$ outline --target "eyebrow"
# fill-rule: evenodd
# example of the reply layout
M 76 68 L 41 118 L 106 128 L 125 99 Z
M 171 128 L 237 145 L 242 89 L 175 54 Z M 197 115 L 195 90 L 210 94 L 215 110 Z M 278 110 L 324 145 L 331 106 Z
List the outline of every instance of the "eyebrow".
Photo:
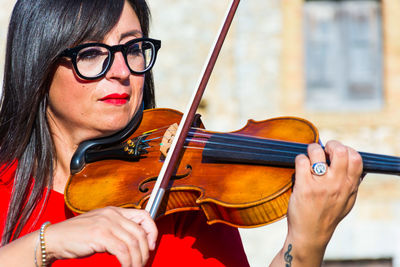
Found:
M 142 37 L 143 35 L 143 33 L 141 31 L 137 30 L 134 30 L 126 32 L 122 34 L 121 33 L 120 40 L 121 40 L 127 37 L 133 36 L 136 37 Z

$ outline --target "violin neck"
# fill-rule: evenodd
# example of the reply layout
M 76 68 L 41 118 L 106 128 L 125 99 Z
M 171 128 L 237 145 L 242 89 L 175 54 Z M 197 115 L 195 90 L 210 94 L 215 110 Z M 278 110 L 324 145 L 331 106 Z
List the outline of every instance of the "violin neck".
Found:
M 363 168 L 364 172 L 369 173 L 391 174 L 392 175 L 400 175 L 400 158 L 398 157 L 383 155 L 363 152 L 359 152 L 363 160 Z
M 203 151 L 203 161 L 211 162 L 238 163 L 264 165 L 288 168 L 294 168 L 295 157 L 300 154 L 307 154 L 307 144 L 298 143 L 275 140 L 243 136 L 227 133 L 221 134 L 217 133 L 212 135 L 208 140 Z M 396 175 L 400 175 L 400 157 L 382 155 L 370 153 L 360 152 L 363 162 L 363 169 L 365 173 L 375 173 Z

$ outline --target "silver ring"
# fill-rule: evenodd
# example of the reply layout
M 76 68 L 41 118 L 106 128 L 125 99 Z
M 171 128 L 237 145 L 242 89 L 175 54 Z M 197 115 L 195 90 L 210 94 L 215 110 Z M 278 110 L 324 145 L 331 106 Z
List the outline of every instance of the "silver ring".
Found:
M 327 164 L 324 162 L 317 162 L 313 164 L 312 165 L 311 170 L 312 174 L 319 176 L 320 176 L 324 175 L 327 171 Z

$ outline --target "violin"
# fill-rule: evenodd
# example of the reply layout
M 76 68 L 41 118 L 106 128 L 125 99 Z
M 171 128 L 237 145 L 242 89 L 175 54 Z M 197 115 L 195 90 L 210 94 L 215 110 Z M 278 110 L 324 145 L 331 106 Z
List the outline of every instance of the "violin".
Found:
M 183 147 L 156 217 L 178 212 L 192 210 L 203 210 L 209 224 L 220 222 L 236 227 L 258 227 L 278 220 L 286 215 L 289 199 L 294 181 L 294 161 L 297 154 L 307 154 L 307 144 L 319 142 L 318 130 L 313 124 L 304 119 L 293 117 L 282 117 L 259 121 L 249 120 L 246 126 L 236 131 L 226 133 L 206 131 L 198 115 L 185 138 Z M 160 149 L 161 141 L 168 126 L 181 120 L 182 113 L 171 109 L 152 109 L 145 111 L 135 118 L 135 127 L 126 129 L 116 135 L 113 142 L 98 142 L 82 144 L 75 154 L 71 166 L 72 174 L 67 183 L 64 196 L 66 204 L 73 212 L 80 213 L 107 206 L 113 206 L 142 209 L 146 206 L 165 158 Z M 396 157 L 361 152 L 365 172 L 400 175 L 400 158 Z M 122 142 L 118 142 L 117 138 L 123 138 Z

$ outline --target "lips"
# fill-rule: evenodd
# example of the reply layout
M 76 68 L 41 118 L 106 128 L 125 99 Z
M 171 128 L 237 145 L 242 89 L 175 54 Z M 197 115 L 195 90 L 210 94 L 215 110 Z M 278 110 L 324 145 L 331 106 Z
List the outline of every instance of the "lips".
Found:
M 125 93 L 121 94 L 118 94 L 114 93 L 106 96 L 100 99 L 100 101 L 110 104 L 119 105 L 125 104 L 129 99 L 129 95 Z

